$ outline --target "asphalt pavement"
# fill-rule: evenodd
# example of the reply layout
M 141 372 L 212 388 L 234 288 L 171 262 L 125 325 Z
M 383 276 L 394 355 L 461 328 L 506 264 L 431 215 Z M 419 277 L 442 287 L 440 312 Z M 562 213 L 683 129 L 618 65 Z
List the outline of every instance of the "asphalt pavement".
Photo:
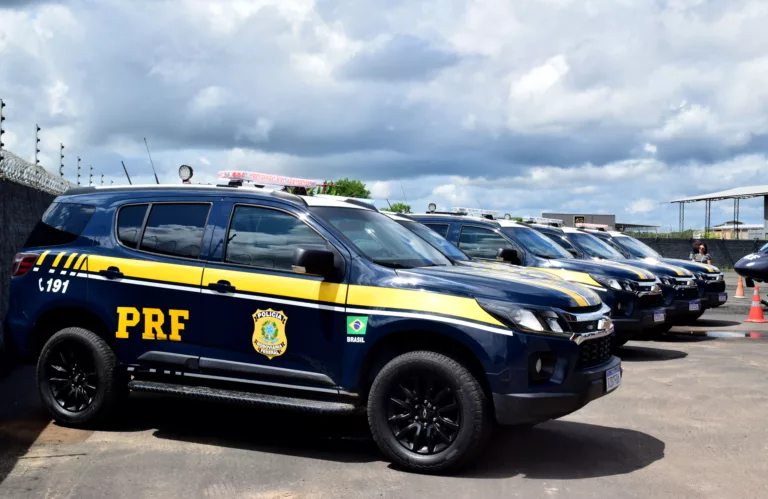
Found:
M 706 313 L 700 321 L 711 321 L 709 326 L 676 328 L 677 334 L 656 342 L 631 342 L 620 352 L 626 372 L 620 389 L 567 417 L 526 430 L 499 430 L 478 463 L 458 476 L 438 477 L 400 472 L 381 458 L 361 417 L 320 417 L 144 396 L 132 398 L 109 425 L 93 430 L 73 430 L 50 423 L 38 403 L 32 367 L 19 368 L 0 382 L 0 498 L 59 497 L 193 498 L 206 497 L 291 499 L 296 498 L 387 497 L 451 498 L 458 497 L 550 498 L 554 497 L 635 498 L 768 498 L 768 382 L 768 325 L 743 325 L 749 306 L 749 298 Z M 754 331 L 764 336 L 729 338 L 706 336 L 705 332 Z

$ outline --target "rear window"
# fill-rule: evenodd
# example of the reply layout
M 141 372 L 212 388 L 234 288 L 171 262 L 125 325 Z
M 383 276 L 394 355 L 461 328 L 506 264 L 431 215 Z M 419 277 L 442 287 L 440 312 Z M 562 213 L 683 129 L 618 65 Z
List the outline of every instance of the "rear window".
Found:
M 148 206 L 148 204 L 127 206 L 120 209 L 118 216 L 117 227 L 117 236 L 119 241 L 126 246 L 133 249 L 137 248 L 138 243 Z
M 41 221 L 37 223 L 24 245 L 26 248 L 63 245 L 72 243 L 80 236 L 93 215 L 95 207 L 90 205 L 71 203 L 52 203 L 43 215 Z

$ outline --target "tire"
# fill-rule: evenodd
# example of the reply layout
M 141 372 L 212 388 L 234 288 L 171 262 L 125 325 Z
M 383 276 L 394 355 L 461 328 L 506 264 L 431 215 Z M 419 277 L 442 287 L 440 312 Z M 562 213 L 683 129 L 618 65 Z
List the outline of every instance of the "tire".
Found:
M 91 331 L 76 327 L 70 327 L 57 332 L 47 341 L 42 350 L 37 363 L 37 384 L 43 404 L 56 422 L 63 425 L 77 427 L 91 425 L 106 418 L 114 408 L 122 392 L 117 371 L 118 361 L 113 351 L 103 339 Z
M 398 466 L 404 469 L 425 473 L 440 473 L 455 471 L 472 462 L 487 440 L 493 425 L 489 402 L 480 383 L 462 364 L 447 356 L 432 351 L 413 351 L 394 358 L 379 371 L 370 390 L 367 409 L 368 421 L 374 440 L 383 453 Z M 397 430 L 413 426 L 398 437 Z M 392 398 L 403 403 L 398 405 Z M 424 400 L 430 400 L 426 406 Z
M 625 345 L 629 340 L 631 338 L 622 338 L 614 337 L 612 344 L 612 350 L 614 350 Z

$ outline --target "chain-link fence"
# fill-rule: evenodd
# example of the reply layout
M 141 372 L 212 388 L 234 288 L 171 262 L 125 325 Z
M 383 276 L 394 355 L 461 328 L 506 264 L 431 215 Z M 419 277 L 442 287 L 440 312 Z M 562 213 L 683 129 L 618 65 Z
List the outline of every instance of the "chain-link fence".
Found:
M 49 172 L 42 167 L 26 161 L 7 150 L 3 148 L 0 163 L 0 181 L 5 181 L 9 180 L 20 184 L 52 194 L 57 195 L 61 194 L 68 189 L 75 186 L 72 183 L 56 175 Z

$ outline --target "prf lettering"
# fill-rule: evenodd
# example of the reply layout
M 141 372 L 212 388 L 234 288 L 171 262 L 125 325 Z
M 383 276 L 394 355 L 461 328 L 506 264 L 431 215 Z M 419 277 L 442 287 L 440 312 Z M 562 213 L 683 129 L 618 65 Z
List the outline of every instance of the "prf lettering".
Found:
M 159 340 L 182 341 L 180 332 L 185 329 L 185 324 L 180 321 L 189 319 L 189 311 L 169 309 L 165 314 L 160 308 L 142 308 L 141 312 L 135 307 L 117 307 L 118 325 L 116 339 L 129 339 L 129 328 L 136 328 L 143 320 L 143 330 L 140 337 L 144 340 Z M 170 334 L 166 334 L 163 328 L 164 324 Z M 166 326 L 166 314 L 169 319 Z

